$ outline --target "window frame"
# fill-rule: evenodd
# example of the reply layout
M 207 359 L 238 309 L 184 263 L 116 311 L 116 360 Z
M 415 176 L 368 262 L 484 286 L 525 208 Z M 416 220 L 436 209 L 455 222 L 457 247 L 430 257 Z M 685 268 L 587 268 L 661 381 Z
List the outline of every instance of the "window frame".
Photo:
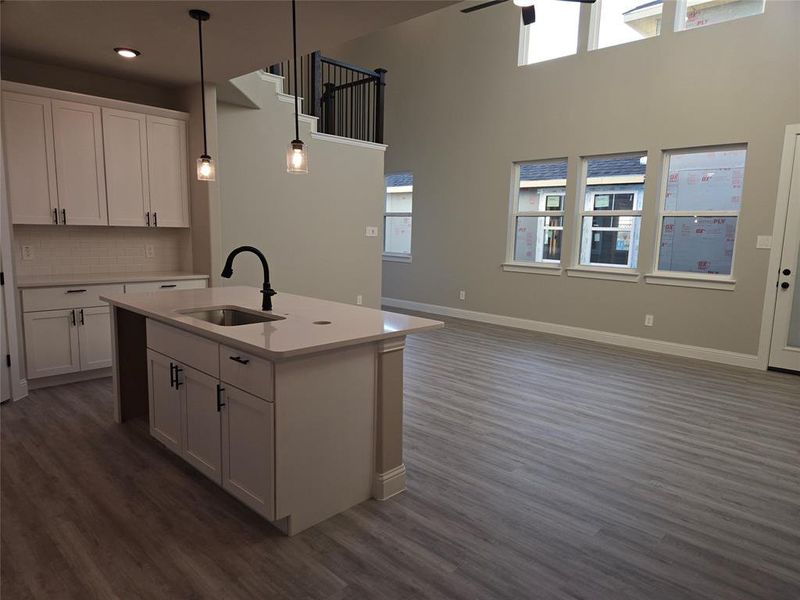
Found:
M 411 174 L 411 171 L 399 171 L 401 172 L 384 173 L 384 196 L 382 252 L 382 259 L 389 262 L 412 262 L 413 224 L 413 215 L 414 187 L 413 183 L 407 186 L 385 186 L 386 177 L 394 175 Z M 412 221 L 412 240 L 410 241 L 408 253 L 386 251 L 386 239 L 387 217 L 409 217 Z M 411 193 L 412 199 L 412 208 L 411 212 L 389 212 L 387 209 L 387 197 L 389 193 L 407 193 Z
M 644 203 L 644 189 L 638 190 L 611 189 L 603 192 L 593 192 L 588 189 L 592 185 L 605 185 L 610 188 L 614 188 L 616 184 L 589 184 L 587 179 L 582 189 L 583 195 L 578 214 L 578 251 L 576 255 L 576 268 L 582 268 L 624 272 L 638 272 L 639 244 L 640 246 Z M 584 218 L 605 217 L 623 217 L 621 216 L 639 217 L 639 230 L 636 242 L 636 267 L 631 266 L 631 259 L 634 254 L 629 250 L 627 265 L 623 266 L 607 263 L 582 263 L 583 243 L 583 226 Z M 637 199 L 641 208 L 628 210 L 610 210 L 606 211 L 586 209 L 586 201 L 589 195 L 594 193 L 613 194 L 625 194 L 632 193 L 634 197 L 633 206 L 637 206 Z M 621 231 L 620 227 L 604 227 L 596 229 L 601 231 Z M 631 230 L 631 241 L 633 244 L 633 230 Z M 592 227 L 592 232 L 596 228 Z
M 566 228 L 567 188 L 567 182 L 569 178 L 569 160 L 565 157 L 547 159 L 518 161 L 513 163 L 508 224 L 507 231 L 507 244 L 505 261 L 502 265 L 503 270 L 514 272 L 528 272 L 555 275 L 561 274 L 562 267 Z M 519 198 L 521 175 L 521 168 L 523 164 L 549 163 L 563 161 L 567 164 L 567 177 L 562 180 L 541 180 L 547 182 L 554 182 L 550 185 L 539 186 L 543 188 L 564 188 L 564 192 L 557 194 L 562 197 L 561 210 L 557 211 L 540 210 L 536 211 L 519 211 Z M 560 227 L 543 227 L 543 229 L 558 229 L 562 230 L 561 241 L 561 258 L 557 261 L 519 261 L 515 259 L 517 220 L 519 216 L 526 217 L 558 217 L 562 219 Z
M 739 231 L 742 205 L 744 201 L 744 186 L 742 190 L 742 199 L 738 210 L 713 210 L 689 211 L 665 210 L 666 191 L 669 181 L 669 168 L 671 156 L 677 154 L 696 154 L 719 151 L 734 150 L 745 150 L 745 165 L 743 169 L 747 172 L 748 143 L 734 143 L 709 146 L 669 149 L 662 151 L 661 176 L 656 217 L 656 230 L 652 269 L 645 278 L 648 283 L 689 287 L 702 287 L 710 289 L 724 289 L 733 290 L 735 286 L 736 246 L 739 239 Z M 736 217 L 730 274 L 703 273 L 663 270 L 659 268 L 664 219 L 671 217 Z

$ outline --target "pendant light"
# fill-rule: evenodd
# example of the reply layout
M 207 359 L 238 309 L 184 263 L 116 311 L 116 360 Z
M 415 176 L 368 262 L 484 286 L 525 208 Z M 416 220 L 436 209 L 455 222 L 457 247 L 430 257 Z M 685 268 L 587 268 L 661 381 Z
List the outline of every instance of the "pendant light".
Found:
M 197 160 L 197 179 L 201 181 L 215 181 L 215 162 L 208 153 L 207 146 L 207 130 L 206 119 L 205 96 L 204 65 L 203 55 L 202 22 L 210 19 L 210 14 L 205 11 L 197 9 L 193 9 L 189 11 L 190 17 L 198 21 L 199 56 L 201 87 L 202 117 L 203 121 L 203 153 Z
M 291 141 L 287 151 L 287 172 L 297 174 L 304 174 L 308 173 L 308 157 L 303 143 L 299 135 L 299 114 L 297 64 L 297 44 L 296 21 L 296 0 L 292 0 L 292 26 L 293 48 L 293 57 L 295 117 L 295 138 Z

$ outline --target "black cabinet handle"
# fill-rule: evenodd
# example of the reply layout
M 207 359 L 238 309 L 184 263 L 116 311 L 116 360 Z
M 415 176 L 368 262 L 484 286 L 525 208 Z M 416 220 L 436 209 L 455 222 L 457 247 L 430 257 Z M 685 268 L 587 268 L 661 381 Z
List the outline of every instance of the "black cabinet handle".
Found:
M 784 276 L 788 276 L 791 275 L 791 270 L 787 268 L 783 269 L 782 273 Z
M 243 365 L 245 365 L 249 364 L 250 360 L 248 359 L 244 359 L 240 356 L 230 356 L 229 359 L 234 361 Z
M 178 285 L 176 284 L 164 284 L 160 285 L 160 288 L 174 288 Z
M 67 223 L 66 216 L 66 212 L 65 208 L 62 208 L 62 222 L 65 226 Z
M 71 312 L 72 321 L 72 325 L 75 326 L 76 324 L 76 318 L 75 311 L 73 308 Z
M 150 213 L 148 210 L 146 213 L 146 226 L 150 227 Z
M 183 369 L 176 365 L 175 370 L 175 388 L 178 389 L 185 382 L 181 382 L 179 378 L 179 374 L 183 372 Z
M 154 226 L 156 227 L 158 226 L 157 217 L 157 212 L 154 212 L 153 214 Z
M 80 309 L 80 319 L 81 325 L 85 325 L 84 313 L 84 309 Z
M 219 383 L 216 385 L 217 395 L 217 411 L 221 413 L 221 408 L 226 405 L 222 400 L 222 392 L 226 390 Z
M 59 224 L 58 217 L 58 210 L 57 208 L 53 208 L 54 219 L 54 223 L 57 224 Z
M 86 289 L 71 289 L 66 291 L 67 294 L 82 293 L 86 292 L 88 290 Z
M 174 363 L 170 362 L 170 386 L 173 387 L 175 386 L 175 382 L 174 373 L 175 366 Z
M 782 282 L 780 285 L 781 288 L 785 290 L 789 288 L 790 286 L 789 282 Z

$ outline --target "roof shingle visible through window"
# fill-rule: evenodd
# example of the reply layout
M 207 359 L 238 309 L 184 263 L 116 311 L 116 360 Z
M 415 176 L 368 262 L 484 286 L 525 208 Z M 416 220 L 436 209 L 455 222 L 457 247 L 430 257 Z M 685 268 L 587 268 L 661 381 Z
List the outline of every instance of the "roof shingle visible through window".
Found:
M 641 164 L 638 156 L 626 157 L 602 159 L 598 158 L 590 159 L 588 167 L 588 177 L 601 177 L 631 175 L 645 175 L 646 165 Z M 520 179 L 524 181 L 551 180 L 556 179 L 567 179 L 567 165 L 565 160 L 556 162 L 532 163 L 520 163 Z

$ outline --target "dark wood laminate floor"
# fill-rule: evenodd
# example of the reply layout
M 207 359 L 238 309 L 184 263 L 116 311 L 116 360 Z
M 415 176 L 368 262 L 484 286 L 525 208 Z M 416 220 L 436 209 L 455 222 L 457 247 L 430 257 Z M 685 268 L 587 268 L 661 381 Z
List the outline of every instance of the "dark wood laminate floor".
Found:
M 113 425 L 109 379 L 33 392 L 29 400 L 2 407 L 2 598 L 214 598 L 349 599 L 420 598 L 797 600 L 800 596 L 800 376 L 731 368 L 451 319 L 444 330 L 409 338 L 406 369 L 406 461 L 409 473 L 409 491 L 385 503 L 369 501 L 289 540 L 161 447 L 138 424 Z

